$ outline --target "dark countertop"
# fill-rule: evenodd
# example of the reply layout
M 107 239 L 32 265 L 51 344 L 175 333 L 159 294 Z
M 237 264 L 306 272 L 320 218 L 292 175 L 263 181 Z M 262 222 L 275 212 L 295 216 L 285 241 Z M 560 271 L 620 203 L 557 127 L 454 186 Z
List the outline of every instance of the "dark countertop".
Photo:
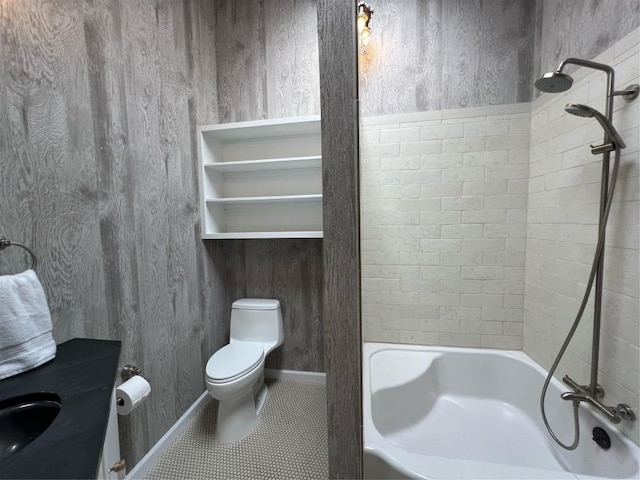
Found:
M 54 392 L 61 398 L 61 410 L 49 428 L 24 449 L 0 462 L 0 478 L 50 478 L 87 479 L 96 477 L 107 425 L 111 396 L 115 382 L 121 342 L 101 340 L 73 339 L 57 346 L 56 358 L 32 370 L 0 381 L 0 401 L 13 397 L 34 392 Z

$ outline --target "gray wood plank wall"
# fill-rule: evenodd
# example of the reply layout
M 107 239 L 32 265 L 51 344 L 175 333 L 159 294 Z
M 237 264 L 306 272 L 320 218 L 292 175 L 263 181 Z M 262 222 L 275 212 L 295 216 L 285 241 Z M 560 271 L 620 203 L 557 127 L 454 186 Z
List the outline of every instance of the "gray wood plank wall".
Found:
M 234 1 L 216 0 L 216 44 L 218 99 L 218 119 L 220 123 L 320 114 L 320 102 L 316 0 L 284 0 L 278 1 L 248 0 Z M 282 301 L 285 330 L 285 342 L 267 358 L 266 368 L 314 371 L 323 371 L 322 280 L 322 241 L 315 239 L 290 239 L 286 240 L 206 240 L 206 244 L 216 244 L 224 252 L 227 319 L 233 300 L 249 296 L 276 298 Z
M 316 28 L 316 0 L 282 0 L 276 1 L 254 0 L 216 0 L 216 51 L 218 62 L 218 118 L 221 123 L 320 114 L 320 102 L 318 54 L 318 38 Z
M 573 57 L 592 59 L 629 33 L 640 26 L 640 0 L 536 0 L 539 2 L 535 48 L 535 56 L 538 64 L 534 72 L 537 79 L 541 74 L 553 70 L 564 58 Z M 569 74 L 575 68 L 570 66 L 567 70 Z
M 323 179 L 324 277 L 323 315 L 325 330 L 325 354 L 327 385 L 329 472 L 331 478 L 362 478 L 362 392 L 360 302 L 360 262 L 359 219 L 357 69 L 354 2 L 350 0 L 318 0 L 318 25 L 320 49 L 320 65 L 322 116 Z
M 39 258 L 38 275 L 46 290 L 54 321 L 54 337 L 58 343 L 77 336 L 123 340 L 121 362 L 137 364 L 149 379 L 154 393 L 143 405 L 127 417 L 120 417 L 122 451 L 131 468 L 204 390 L 202 368 L 211 353 L 226 341 L 221 249 L 210 249 L 208 255 L 200 237 L 195 161 L 195 124 L 217 118 L 215 43 L 215 20 L 211 3 L 206 0 L 167 1 L 33 0 L 0 3 L 0 29 L 4 43 L 0 51 L 0 234 L 33 247 Z M 0 255 L 0 272 L 19 272 L 25 267 L 24 257 L 10 249 Z
M 360 55 L 360 79 L 361 115 L 368 116 L 523 102 L 530 101 L 532 88 L 531 71 L 533 59 L 535 2 L 528 0 L 398 0 L 391 2 L 373 2 L 372 36 L 365 56 Z
M 266 368 L 311 371 L 324 371 L 323 353 L 324 349 L 324 341 L 322 317 L 322 240 L 316 239 L 307 240 L 285 239 L 272 240 L 220 241 L 206 241 L 207 244 L 214 244 L 221 249 L 226 260 L 224 273 L 227 311 L 230 311 L 231 303 L 240 297 L 279 298 L 282 307 L 285 336 L 283 344 L 269 355 L 266 360 Z
M 78 336 L 124 340 L 122 362 L 139 364 L 153 385 L 153 396 L 131 415 L 120 419 L 123 452 L 131 468 L 203 390 L 202 367 L 211 354 L 227 341 L 230 302 L 242 296 L 272 296 L 283 300 L 288 342 L 267 361 L 270 368 L 322 370 L 322 240 L 201 242 L 198 214 L 195 125 L 320 113 L 318 42 L 315 30 L 315 0 L 244 1 L 173 0 L 31 0 L 0 3 L 0 66 L 0 233 L 33 247 L 40 259 L 38 273 L 49 298 L 57 342 Z M 362 66 L 365 115 L 527 101 L 530 97 L 533 2 L 482 1 L 490 16 L 471 15 L 466 7 L 480 0 L 407 0 L 374 4 L 374 38 Z M 637 26 L 640 18 L 637 0 L 600 1 L 542 0 L 537 2 L 536 63 L 545 71 L 567 55 L 592 57 Z M 359 358 L 354 322 L 329 324 L 329 401 L 332 414 L 332 476 L 358 476 L 359 469 L 344 452 L 359 446 L 359 393 L 353 390 Z M 350 282 L 341 293 L 334 282 L 342 273 L 338 252 L 346 255 L 358 240 L 332 230 L 332 211 L 328 211 L 329 253 L 325 285 L 333 312 L 340 304 L 339 294 L 355 295 Z M 345 34 L 351 2 L 321 2 L 321 22 L 328 55 Z M 27 260 L 19 250 L 12 249 L 0 254 L 0 272 L 21 271 Z M 325 55 L 326 81 L 347 82 L 339 91 L 345 94 L 353 87 Z M 351 118 L 352 113 L 330 110 L 330 121 Z M 328 148 L 353 141 L 336 134 Z M 356 305 L 345 298 L 349 318 L 354 319 Z M 337 52 L 336 62 L 349 69 L 349 59 Z M 352 199 L 355 184 L 338 193 Z M 344 377 L 335 376 L 338 364 L 348 369 Z M 375 58 L 381 48 L 395 53 Z
M 150 380 L 154 392 L 148 401 L 120 422 L 123 455 L 131 468 L 204 390 L 203 366 L 213 352 L 228 341 L 230 303 L 242 296 L 271 296 L 282 299 L 288 341 L 268 359 L 267 367 L 322 371 L 323 367 L 323 340 L 321 318 L 322 278 L 321 240 L 201 242 L 198 210 L 195 127 L 204 124 L 231 121 L 319 113 L 317 41 L 314 0 L 284 0 L 280 2 L 214 2 L 207 0 L 59 0 L 0 3 L 0 29 L 3 39 L 0 60 L 0 234 L 36 250 L 40 261 L 38 273 L 49 298 L 57 343 L 78 336 L 123 340 L 121 363 L 136 363 Z M 19 272 L 27 262 L 17 247 L 0 254 L 0 273 Z M 236 48 L 246 40 L 263 53 Z M 218 91 L 217 80 L 230 83 Z M 228 69 L 237 61 L 242 68 Z
M 592 58 L 640 25 L 640 2 L 635 0 L 397 0 L 392 2 L 373 2 L 372 36 L 365 56 L 360 56 L 360 78 L 361 114 L 367 116 L 523 102 L 529 101 L 538 94 L 533 92 L 533 80 L 543 73 L 552 69 L 563 59 L 570 56 Z

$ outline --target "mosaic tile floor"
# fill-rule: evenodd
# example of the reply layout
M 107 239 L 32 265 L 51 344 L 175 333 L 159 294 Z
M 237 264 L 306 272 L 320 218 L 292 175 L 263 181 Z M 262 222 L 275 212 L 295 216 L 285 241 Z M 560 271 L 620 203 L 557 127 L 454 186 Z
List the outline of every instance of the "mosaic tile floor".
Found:
M 172 479 L 324 479 L 328 478 L 326 394 L 324 385 L 277 380 L 267 380 L 269 395 L 255 428 L 248 436 L 238 442 L 230 444 L 219 444 L 214 438 L 217 403 L 212 400 L 191 422 L 180 436 L 167 450 L 145 478 L 149 480 Z

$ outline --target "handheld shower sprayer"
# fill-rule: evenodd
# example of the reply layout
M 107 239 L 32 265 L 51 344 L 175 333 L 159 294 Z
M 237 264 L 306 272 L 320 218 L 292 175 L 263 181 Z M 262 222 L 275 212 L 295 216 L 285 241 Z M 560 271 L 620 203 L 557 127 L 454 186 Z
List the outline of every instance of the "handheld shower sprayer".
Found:
M 593 108 L 585 105 L 569 103 L 565 107 L 565 111 L 573 115 L 586 118 L 594 118 L 598 121 L 605 131 L 610 140 L 614 145 L 615 148 L 626 148 L 626 145 L 610 121 L 602 114 Z

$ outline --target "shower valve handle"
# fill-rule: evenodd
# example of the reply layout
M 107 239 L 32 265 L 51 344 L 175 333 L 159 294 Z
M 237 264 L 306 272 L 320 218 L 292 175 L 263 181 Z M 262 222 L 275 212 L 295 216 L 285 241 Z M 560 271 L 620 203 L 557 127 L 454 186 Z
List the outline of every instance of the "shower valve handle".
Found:
M 633 411 L 629 405 L 625 404 L 618 404 L 615 408 L 615 409 L 617 413 L 621 418 L 625 420 L 632 421 L 636 420 L 636 416 L 634 411 Z
M 576 403 L 585 402 L 591 405 L 600 413 L 610 420 L 613 424 L 618 424 L 623 420 L 633 421 L 636 417 L 635 413 L 627 404 L 619 404 L 615 407 L 607 406 L 598 400 L 604 396 L 604 389 L 598 384 L 594 390 L 595 397 L 589 387 L 579 385 L 566 374 L 562 381 L 575 391 L 561 394 L 561 399 Z

